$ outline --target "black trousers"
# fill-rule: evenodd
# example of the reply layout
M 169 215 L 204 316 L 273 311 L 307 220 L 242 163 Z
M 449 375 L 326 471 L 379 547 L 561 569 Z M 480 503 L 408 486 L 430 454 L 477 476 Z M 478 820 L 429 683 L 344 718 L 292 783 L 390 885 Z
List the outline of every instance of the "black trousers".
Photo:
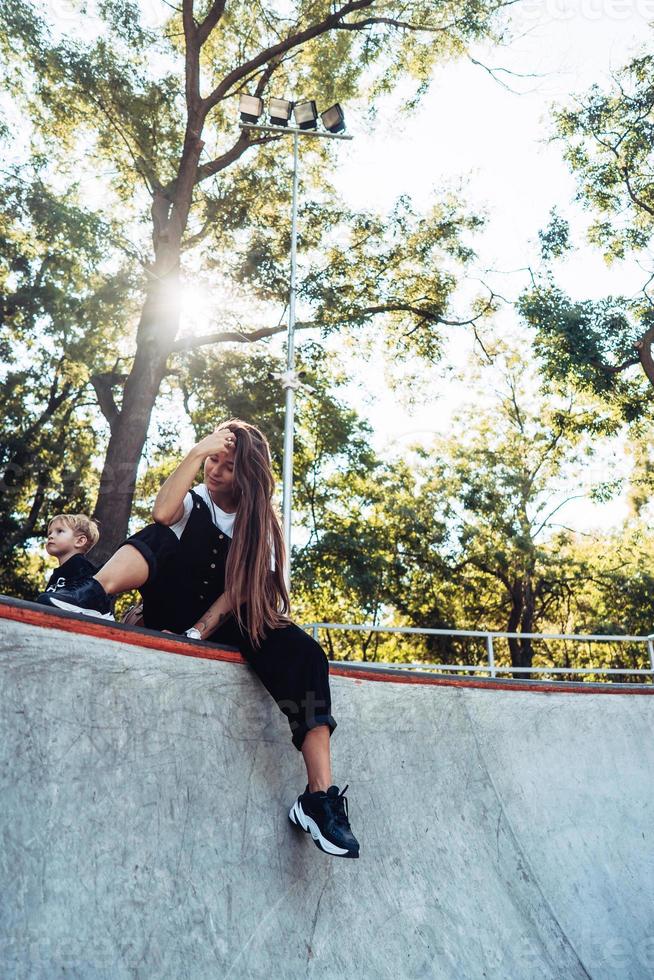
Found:
M 255 672 L 289 721 L 293 743 L 299 751 L 308 730 L 326 724 L 332 733 L 336 726 L 331 710 L 328 661 L 323 649 L 303 630 L 294 624 L 269 631 L 259 646 L 255 647 L 246 631 L 241 628 L 234 617 L 229 617 L 207 640 L 237 648 Z M 145 626 L 157 629 L 168 629 L 180 633 L 198 621 L 224 588 L 224 565 L 226 551 L 213 552 L 214 541 L 206 534 L 194 537 L 192 549 L 186 530 L 179 540 L 167 526 L 150 525 L 126 540 L 146 559 L 149 570 L 148 580 L 140 590 L 143 598 Z M 200 588 L 208 587 L 200 598 L 194 585 L 196 567 L 204 567 L 209 560 L 215 578 L 207 583 L 200 582 Z
M 329 682 L 329 667 L 326 655 L 320 645 L 302 629 L 295 624 L 269 631 L 259 647 L 255 648 L 246 632 L 242 630 L 234 618 L 230 617 L 208 638 L 214 643 L 237 647 L 259 678 L 289 721 L 293 743 L 299 751 L 308 731 L 320 725 L 328 725 L 331 734 L 337 725 L 331 713 L 331 700 Z

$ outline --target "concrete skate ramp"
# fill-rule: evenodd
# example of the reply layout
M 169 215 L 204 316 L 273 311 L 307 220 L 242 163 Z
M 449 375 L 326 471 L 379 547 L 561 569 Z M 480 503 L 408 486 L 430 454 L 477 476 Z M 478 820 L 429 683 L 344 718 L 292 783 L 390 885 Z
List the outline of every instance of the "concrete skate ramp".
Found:
M 506 683 L 462 685 L 452 679 L 401 683 L 391 674 L 382 679 L 333 673 L 334 712 L 339 724 L 332 742 L 335 780 L 350 783 L 350 817 L 362 845 L 360 861 L 328 858 L 287 821 L 288 808 L 303 785 L 303 761 L 291 745 L 286 720 L 239 658 L 189 643 L 55 615 L 7 602 L 0 605 L 2 688 L 1 878 L 2 928 L 0 955 L 2 978 L 350 978 L 641 978 L 654 976 L 653 713 L 651 686 L 610 694 L 563 684 L 564 691 Z

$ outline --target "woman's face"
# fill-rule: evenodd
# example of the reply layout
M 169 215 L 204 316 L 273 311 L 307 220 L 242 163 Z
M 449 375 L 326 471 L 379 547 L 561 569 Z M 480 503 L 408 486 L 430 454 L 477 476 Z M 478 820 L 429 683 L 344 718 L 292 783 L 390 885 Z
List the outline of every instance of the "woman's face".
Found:
M 204 476 L 206 484 L 212 494 L 225 498 L 233 498 L 235 493 L 234 480 L 234 449 L 207 457 L 204 464 Z

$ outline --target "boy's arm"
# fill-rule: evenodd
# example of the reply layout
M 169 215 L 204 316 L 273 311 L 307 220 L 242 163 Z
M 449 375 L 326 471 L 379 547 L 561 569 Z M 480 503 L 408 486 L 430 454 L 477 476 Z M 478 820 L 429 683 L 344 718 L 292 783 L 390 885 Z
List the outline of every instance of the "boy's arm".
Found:
M 195 445 L 161 487 L 155 500 L 152 515 L 155 522 L 170 526 L 180 520 L 184 514 L 183 502 L 186 494 L 193 484 L 198 468 L 207 457 L 227 452 L 234 447 L 234 436 L 228 428 L 215 431 Z

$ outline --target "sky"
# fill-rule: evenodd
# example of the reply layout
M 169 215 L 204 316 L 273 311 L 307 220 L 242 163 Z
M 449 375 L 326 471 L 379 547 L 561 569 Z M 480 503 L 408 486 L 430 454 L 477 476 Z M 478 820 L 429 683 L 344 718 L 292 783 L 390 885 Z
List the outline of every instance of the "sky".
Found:
M 430 90 L 415 112 L 406 113 L 402 91 L 383 101 L 373 123 L 360 105 L 344 105 L 351 142 L 334 143 L 335 186 L 353 208 L 387 212 L 400 195 L 409 194 L 419 209 L 426 209 L 446 189 L 459 189 L 466 209 L 486 215 L 485 230 L 475 233 L 476 262 L 470 276 L 483 280 L 509 300 L 516 298 L 526 284 L 525 266 L 536 261 L 537 231 L 545 226 L 553 206 L 570 221 L 577 250 L 556 270 L 559 285 L 574 298 L 594 298 L 610 293 L 637 293 L 644 277 L 633 260 L 607 267 L 599 254 L 582 243 L 589 217 L 575 202 L 575 184 L 556 142 L 550 142 L 552 106 L 565 104 L 594 83 L 607 87 L 611 72 L 627 62 L 645 44 L 654 20 L 654 0 L 520 0 L 511 10 L 510 42 L 501 47 L 485 44 L 472 47 L 470 60 L 460 59 L 437 67 Z M 403 398 L 389 390 L 390 365 L 371 372 L 369 362 L 357 364 L 355 351 L 348 351 L 348 366 L 354 369 L 353 381 L 345 393 L 348 400 L 373 423 L 375 448 L 387 457 L 448 430 L 453 412 L 469 399 L 470 386 L 457 378 L 470 356 L 473 341 L 468 330 L 452 330 L 449 335 L 442 366 L 430 369 L 421 364 L 416 398 Z M 598 507 L 571 504 L 565 519 L 580 529 L 616 521 L 625 515 L 624 501 Z M 609 446 L 587 474 L 589 482 L 609 468 L 625 469 L 620 445 Z M 494 317 L 494 332 L 514 336 L 521 329 L 509 304 Z M 64 30 L 74 17 L 67 0 L 49 0 L 49 5 Z M 465 320 L 472 287 L 468 281 L 455 298 L 453 314 Z M 140 0 L 145 13 L 155 22 L 170 10 L 161 0 Z M 186 298 L 203 320 L 207 313 L 192 292 Z M 411 375 L 412 365 L 398 369 Z M 482 65 L 494 69 L 494 78 Z
M 454 300 L 453 315 L 466 320 L 471 296 L 481 280 L 510 300 L 517 298 L 527 282 L 526 266 L 537 262 L 538 231 L 547 225 L 552 207 L 569 220 L 577 248 L 556 270 L 558 285 L 573 298 L 595 298 L 608 294 L 637 294 L 643 281 L 642 270 L 632 261 L 606 266 L 600 254 L 584 244 L 584 234 L 591 217 L 575 202 L 575 182 L 563 158 L 562 147 L 549 139 L 553 131 L 552 107 L 566 104 L 594 84 L 609 86 L 611 74 L 641 49 L 654 21 L 654 0 L 521 0 L 511 10 L 510 40 L 500 48 L 488 43 L 472 47 L 469 57 L 438 66 L 429 92 L 414 112 L 406 112 L 407 90 L 382 100 L 373 122 L 362 105 L 344 105 L 351 142 L 332 143 L 336 167 L 334 184 L 347 203 L 357 210 L 388 211 L 400 195 L 410 195 L 418 209 L 425 210 L 446 190 L 457 189 L 467 210 L 486 215 L 485 229 L 475 233 L 474 245 L 478 258 Z M 471 387 L 463 377 L 474 346 L 470 330 L 449 332 L 443 362 L 431 369 L 423 363 L 400 367 L 379 356 L 373 371 L 368 357 L 357 362 L 356 347 L 347 350 L 347 366 L 353 377 L 343 396 L 372 423 L 375 449 L 386 458 L 409 451 L 416 443 L 427 444 L 450 429 L 453 414 L 470 400 Z M 573 500 L 559 516 L 570 526 L 584 533 L 623 520 L 627 513 L 626 500 L 621 498 L 602 505 Z M 621 443 L 606 444 L 584 471 L 585 487 L 629 471 Z M 518 336 L 521 328 L 509 303 L 494 317 L 492 331 L 503 336 Z M 391 373 L 406 374 L 413 383 L 404 386 L 404 393 L 391 390 Z M 489 370 L 485 382 L 490 391 L 498 380 Z M 339 351 L 343 341 L 336 337 L 326 342 Z M 159 0 L 142 0 L 157 13 Z M 272 344 L 281 351 L 284 342 L 280 336 Z M 190 294 L 189 308 L 199 299 Z M 578 475 L 569 475 L 578 487 Z
M 574 298 L 594 298 L 609 294 L 637 294 L 645 278 L 634 260 L 607 266 L 599 253 L 584 245 L 583 236 L 591 217 L 575 201 L 575 184 L 558 143 L 550 141 L 552 106 L 567 104 L 594 83 L 608 87 L 611 73 L 641 50 L 654 20 L 654 0 L 528 0 L 514 8 L 511 42 L 502 48 L 482 44 L 471 50 L 472 57 L 490 68 L 511 71 L 490 73 L 470 60 L 460 60 L 437 68 L 431 90 L 416 112 L 407 117 L 399 99 L 388 99 L 371 132 L 363 114 L 347 114 L 352 142 L 339 145 L 336 185 L 349 203 L 359 208 L 387 210 L 401 193 L 409 193 L 424 209 L 442 189 L 462 185 L 462 196 L 470 207 L 486 216 L 486 228 L 473 241 L 478 256 L 473 273 L 509 299 L 516 298 L 526 283 L 525 265 L 537 259 L 537 231 L 545 227 L 553 206 L 569 220 L 577 249 L 557 269 L 557 283 Z M 383 453 L 401 452 L 416 442 L 428 442 L 434 433 L 446 432 L 453 412 L 469 399 L 469 386 L 437 368 L 432 372 L 434 397 L 408 412 L 390 391 L 384 374 L 365 371 L 365 392 L 356 380 L 347 393 L 375 425 L 375 447 Z M 624 499 L 600 506 L 571 502 L 564 518 L 581 531 L 614 522 L 627 515 Z M 588 482 L 606 477 L 608 468 L 625 473 L 626 463 L 619 444 L 614 444 L 598 457 L 586 474 Z M 451 333 L 444 361 L 462 371 L 472 349 L 471 332 L 458 330 Z M 519 328 L 514 312 L 507 306 L 494 319 L 495 332 L 515 335 Z M 467 294 L 464 289 L 455 312 L 465 319 Z
M 431 90 L 418 111 L 408 119 L 400 114 L 400 105 L 390 106 L 387 123 L 380 112 L 375 132 L 357 131 L 356 116 L 349 128 L 356 139 L 339 147 L 338 188 L 353 206 L 386 210 L 401 193 L 410 193 L 424 208 L 439 190 L 463 180 L 463 196 L 471 208 L 486 215 L 486 229 L 474 237 L 479 258 L 474 272 L 508 298 L 515 298 L 526 284 L 525 266 L 536 259 L 537 231 L 545 226 L 554 205 L 571 223 L 573 237 L 581 247 L 557 269 L 557 282 L 574 298 L 595 298 L 610 292 L 631 294 L 638 291 L 644 277 L 634 262 L 617 263 L 609 270 L 598 252 L 583 246 L 583 234 L 589 218 L 574 201 L 575 183 L 563 159 L 561 145 L 547 140 L 552 131 L 551 107 L 568 103 L 575 93 L 582 93 L 594 82 L 607 86 L 611 70 L 619 67 L 640 49 L 648 33 L 648 18 L 654 20 L 654 0 L 591 2 L 587 0 L 528 1 L 515 7 L 512 43 L 501 49 L 479 45 L 471 55 L 488 66 L 535 77 L 522 78 L 496 73 L 515 91 L 509 91 L 482 68 L 469 61 L 458 61 L 437 69 Z M 397 415 L 391 420 L 396 438 L 416 432 L 430 416 L 428 407 L 422 414 L 407 418 Z M 465 350 L 470 336 L 459 333 L 450 354 L 455 358 Z M 506 310 L 495 320 L 501 330 L 516 326 L 511 311 Z M 465 317 L 465 304 L 455 312 Z
M 654 22 L 654 0 L 628 1 L 629 18 L 610 16 L 618 1 L 592 4 L 587 0 L 524 2 L 515 7 L 513 17 L 515 40 L 502 49 L 486 45 L 473 48 L 472 55 L 489 66 L 535 77 L 518 78 L 498 73 L 518 94 L 507 90 L 480 67 L 462 59 L 436 69 L 431 90 L 416 113 L 407 118 L 391 106 L 387 122 L 380 111 L 375 133 L 357 131 L 357 119 L 350 126 L 354 141 L 340 146 L 339 182 L 341 191 L 359 206 L 386 209 L 401 192 L 408 191 L 426 207 L 434 190 L 467 176 L 466 199 L 489 214 L 489 228 L 481 245 L 484 261 L 504 269 L 523 267 L 526 246 L 545 222 L 551 207 L 571 204 L 575 184 L 562 158 L 560 145 L 546 143 L 551 130 L 550 113 L 552 105 L 568 103 L 574 93 L 583 93 L 592 83 L 609 84 L 611 70 L 619 67 L 641 48 L 649 32 L 644 12 L 649 11 Z M 594 263 L 589 256 L 580 267 L 583 281 L 576 280 L 582 293 L 593 289 Z M 589 8 L 602 6 L 602 17 L 588 17 Z

